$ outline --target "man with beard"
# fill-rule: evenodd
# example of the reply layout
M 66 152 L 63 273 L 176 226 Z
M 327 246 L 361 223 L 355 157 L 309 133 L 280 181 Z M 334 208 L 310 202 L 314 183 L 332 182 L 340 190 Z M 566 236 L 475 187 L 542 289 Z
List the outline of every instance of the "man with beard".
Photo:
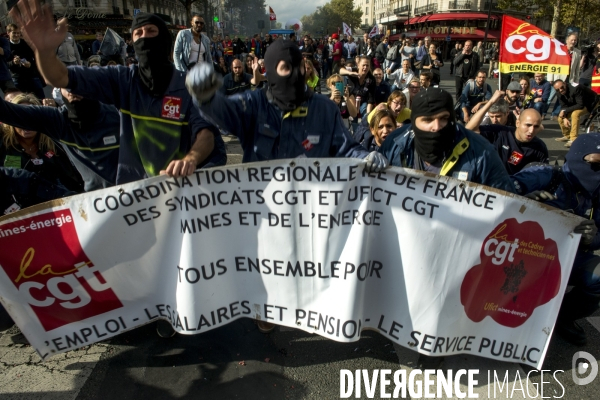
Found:
M 420 170 L 444 176 L 451 176 L 455 178 L 485 185 L 510 192 L 514 191 L 512 183 L 495 150 L 487 140 L 458 124 L 454 112 L 454 103 L 450 94 L 440 88 L 428 88 L 422 90 L 414 96 L 411 109 L 412 124 L 407 124 L 393 132 L 388 136 L 379 151 L 389 160 L 391 165 Z
M 536 136 L 544 129 L 541 116 L 535 109 L 528 109 L 521 111 L 514 127 L 506 124 L 509 115 L 511 114 L 503 97 L 504 93 L 500 91 L 496 91 L 488 103 L 479 109 L 466 124 L 466 128 L 479 133 L 489 141 L 495 148 L 508 173 L 512 175 L 520 171 L 528 164 L 534 162 L 547 164 L 549 155 L 545 143 Z M 478 125 L 488 111 L 494 122 L 488 125 Z M 494 106 L 499 106 L 499 109 L 493 109 Z
M 243 92 L 250 89 L 252 85 L 256 85 L 253 81 L 253 75 L 244 72 L 242 61 L 235 59 L 232 64 L 232 72 L 226 75 L 223 80 L 223 85 L 220 89 L 220 92 L 225 95 L 231 95 Z
M 69 158 L 83 178 L 85 192 L 115 186 L 119 157 L 119 114 L 115 107 L 103 104 L 95 100 L 86 99 L 71 93 L 65 89 L 61 89 L 61 94 L 57 102 L 65 105 L 59 108 L 33 105 L 28 106 L 15 104 L 0 99 L 0 112 L 3 122 L 9 125 L 28 130 L 42 132 L 51 138 L 62 146 Z
M 600 224 L 600 213 L 597 208 L 600 201 L 600 134 L 592 133 L 576 138 L 565 157 L 565 163 L 562 168 L 547 166 L 538 166 L 525 169 L 513 176 L 514 184 L 517 193 L 560 209 L 568 211 L 586 219 L 574 229 L 574 233 L 582 234 L 569 279 L 568 285 L 574 287 L 564 297 L 556 323 L 555 330 L 562 338 L 575 345 L 584 345 L 586 341 L 585 331 L 576 321 L 591 315 L 600 307 L 600 256 L 593 253 L 600 248 L 600 236 L 597 231 Z
M 205 25 L 203 17 L 196 15 L 191 19 L 191 28 L 182 30 L 178 32 L 174 47 L 173 56 L 175 67 L 178 71 L 186 72 L 198 63 L 204 62 L 212 64 L 211 45 L 210 39 L 202 33 Z
M 48 4 L 41 6 L 39 0 L 21 0 L 11 11 L 11 15 L 22 27 L 22 32 L 34 50 L 40 71 L 46 80 L 55 87 L 69 88 L 73 94 L 116 106 L 119 111 L 121 132 L 119 158 L 116 180 L 117 184 L 129 182 L 165 173 L 171 176 L 182 176 L 191 175 L 197 167 L 223 165 L 226 161 L 225 147 L 219 132 L 199 115 L 184 87 L 185 74 L 177 70 L 169 60 L 171 45 L 171 36 L 163 20 L 154 14 L 140 13 L 135 16 L 132 25 L 132 37 L 139 64 L 130 67 L 118 66 L 107 68 L 66 68 L 56 56 L 56 48 L 63 40 L 66 33 L 64 18 L 55 24 L 51 8 Z
M 301 51 L 295 43 L 285 40 L 277 40 L 270 47 L 265 59 L 267 74 L 267 84 L 265 89 L 245 92 L 228 97 L 223 96 L 218 91 L 222 83 L 217 73 L 207 65 L 200 65 L 191 70 L 186 79 L 186 86 L 200 107 L 202 114 L 215 121 L 225 134 L 235 134 L 240 140 L 243 151 L 243 163 L 251 162 L 300 157 L 316 158 L 321 157 L 352 157 L 366 159 L 366 171 L 380 171 L 387 167 L 387 161 L 377 152 L 370 153 L 354 140 L 343 124 L 339 110 L 336 104 L 323 95 L 313 93 L 305 84 L 305 71 Z M 270 332 L 275 325 L 258 320 L 259 330 L 264 333 Z

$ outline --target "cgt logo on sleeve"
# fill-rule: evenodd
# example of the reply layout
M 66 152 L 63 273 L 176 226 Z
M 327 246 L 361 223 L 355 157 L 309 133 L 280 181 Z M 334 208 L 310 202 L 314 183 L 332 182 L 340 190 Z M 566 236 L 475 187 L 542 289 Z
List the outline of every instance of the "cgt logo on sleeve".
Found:
M 182 99 L 178 97 L 170 96 L 164 96 L 163 101 L 161 115 L 162 117 L 176 120 L 180 120 L 181 111 L 181 107 Z
M 29 304 L 45 330 L 50 331 L 64 325 L 114 310 L 123 306 L 121 302 L 98 270 L 84 253 L 79 241 L 70 210 L 62 210 L 36 216 L 5 225 L 1 228 L 0 247 L 11 251 L 3 251 L 1 258 L 1 266 L 24 300 Z
M 545 239 L 543 229 L 537 222 L 529 221 L 519 223 L 512 217 L 500 223 L 485 239 L 480 253 L 481 263 L 470 269 L 463 280 L 461 287 L 461 301 L 468 317 L 475 322 L 480 322 L 488 315 L 502 326 L 517 327 L 525 323 L 537 307 L 547 303 L 558 294 L 561 281 L 561 269 L 556 242 L 551 239 Z

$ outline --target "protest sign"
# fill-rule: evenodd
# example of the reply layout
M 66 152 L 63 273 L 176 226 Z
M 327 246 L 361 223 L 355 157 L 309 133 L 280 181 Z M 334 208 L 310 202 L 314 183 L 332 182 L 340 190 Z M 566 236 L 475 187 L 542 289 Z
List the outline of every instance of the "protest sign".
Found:
M 569 75 L 570 62 L 566 46 L 539 28 L 524 21 L 503 15 L 499 57 L 500 72 L 504 74 L 518 72 L 545 73 Z
M 358 341 L 362 329 L 374 329 L 395 342 L 425 354 L 437 356 L 465 353 L 541 367 L 580 238 L 572 233 L 580 218 L 517 196 L 472 183 L 401 168 L 390 168 L 379 174 L 367 174 L 359 160 L 303 158 L 199 170 L 187 178 L 158 177 L 59 200 L 48 206 L 39 206 L 0 219 L 0 299 L 42 358 L 100 341 L 159 318 L 167 319 L 182 334 L 202 333 L 242 317 L 259 319 L 311 332 L 338 341 Z

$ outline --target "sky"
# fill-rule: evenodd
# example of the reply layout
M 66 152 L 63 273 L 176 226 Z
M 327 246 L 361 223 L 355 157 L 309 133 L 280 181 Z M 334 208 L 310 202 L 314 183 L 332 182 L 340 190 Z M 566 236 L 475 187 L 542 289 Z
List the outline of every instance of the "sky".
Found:
M 284 27 L 286 22 L 293 18 L 300 19 L 302 16 L 311 14 L 315 12 L 317 7 L 325 4 L 330 0 L 266 0 L 267 8 L 267 13 L 270 5 L 273 9 L 277 17 L 277 22 L 280 22 Z

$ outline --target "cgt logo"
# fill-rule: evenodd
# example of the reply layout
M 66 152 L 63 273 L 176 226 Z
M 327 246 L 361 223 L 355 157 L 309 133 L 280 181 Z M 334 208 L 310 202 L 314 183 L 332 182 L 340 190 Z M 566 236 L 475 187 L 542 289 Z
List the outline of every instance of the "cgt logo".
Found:
M 163 98 L 162 113 L 162 117 L 179 120 L 181 113 L 181 105 L 182 101 L 180 97 L 166 96 Z
M 70 323 L 82 320 L 122 307 L 122 304 L 99 271 L 88 258 L 81 247 L 69 209 L 56 212 L 48 213 L 16 222 L 14 225 L 26 228 L 26 234 L 4 237 L 0 241 L 0 247 L 12 249 L 1 257 L 2 267 L 26 302 L 30 305 L 45 330 L 49 331 Z M 48 221 L 60 220 L 72 222 L 59 225 L 49 224 Z
M 522 325 L 531 315 L 537 307 L 547 303 L 558 294 L 561 278 L 561 270 L 556 243 L 551 239 L 546 239 L 542 227 L 536 222 L 529 220 L 519 224 L 516 219 L 512 218 L 499 223 L 484 240 L 480 254 L 481 262 L 467 272 L 461 286 L 461 301 L 468 317 L 475 322 L 481 322 L 487 315 L 503 326 L 514 327 Z

